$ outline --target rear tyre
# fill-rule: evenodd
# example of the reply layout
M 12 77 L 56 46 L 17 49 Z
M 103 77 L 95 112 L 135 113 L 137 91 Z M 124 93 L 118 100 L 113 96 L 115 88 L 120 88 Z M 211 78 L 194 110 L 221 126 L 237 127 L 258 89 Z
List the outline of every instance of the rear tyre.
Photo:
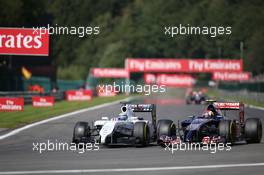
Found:
M 224 137 L 226 138 L 226 142 L 233 144 L 235 142 L 236 136 L 236 125 L 234 121 L 228 120 L 222 120 L 224 121 L 220 121 L 219 126 L 219 136 Z
M 144 122 L 136 122 L 134 125 L 134 129 L 133 134 L 135 138 L 135 146 L 139 147 L 143 147 L 148 145 L 149 143 L 149 130 L 148 125 Z
M 260 120 L 261 119 L 253 118 L 248 118 L 245 123 L 245 136 L 247 143 L 259 143 L 261 142 L 262 134 L 262 124 Z
M 73 137 L 72 142 L 77 144 L 81 142 L 82 142 L 83 139 L 88 137 L 90 132 L 90 128 L 88 122 L 84 122 L 80 121 L 76 123 L 74 129 L 73 133 Z

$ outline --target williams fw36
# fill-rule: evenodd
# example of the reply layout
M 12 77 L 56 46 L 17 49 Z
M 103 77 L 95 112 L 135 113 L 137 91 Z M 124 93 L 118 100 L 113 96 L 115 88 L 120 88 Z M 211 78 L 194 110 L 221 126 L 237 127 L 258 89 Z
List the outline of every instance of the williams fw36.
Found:
M 83 142 L 98 142 L 103 145 L 109 146 L 118 145 L 124 145 L 145 146 L 157 143 L 157 138 L 159 138 L 160 134 L 170 136 L 176 135 L 176 127 L 174 123 L 170 120 L 159 120 L 157 124 L 156 119 L 156 105 L 152 104 L 130 104 L 122 103 L 121 106 L 121 113 L 117 116 L 110 119 L 107 117 L 103 117 L 99 120 L 94 121 L 91 125 L 87 122 L 81 121 L 77 122 L 74 128 L 73 135 L 73 142 L 77 144 Z M 143 117 L 135 115 L 142 113 L 151 113 L 151 120 L 145 120 Z

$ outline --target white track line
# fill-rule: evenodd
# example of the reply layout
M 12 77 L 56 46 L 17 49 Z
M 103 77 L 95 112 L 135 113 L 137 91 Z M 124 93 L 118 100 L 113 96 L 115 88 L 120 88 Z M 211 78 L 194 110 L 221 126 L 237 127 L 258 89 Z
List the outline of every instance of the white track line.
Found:
M 249 108 L 260 110 L 263 110 L 264 112 L 264 108 L 259 106 L 250 105 L 246 104 L 245 106 Z
M 48 119 L 33 123 L 17 129 L 11 131 L 5 134 L 0 136 L 0 140 L 2 140 L 13 135 L 20 133 L 22 131 L 30 128 L 39 125 L 56 120 L 78 114 L 89 111 L 94 110 L 105 107 L 120 103 L 122 101 L 130 100 L 131 99 L 130 97 L 128 98 L 111 102 L 91 107 L 68 113 L 54 117 Z
M 70 170 L 46 170 L 26 171 L 9 171 L 3 172 L 5 171 L 0 172 L 0 175 L 6 175 L 25 174 L 64 174 L 68 173 L 72 174 L 77 173 L 104 173 L 123 172 L 138 172 L 155 171 L 159 171 L 184 170 L 203 169 L 210 169 L 225 168 L 244 167 L 249 167 L 264 166 L 264 163 L 246 163 L 242 164 L 227 164 L 213 165 L 193 166 L 185 166 L 165 167 L 159 167 L 139 168 L 127 168 L 99 169 L 82 169 L 76 170 L 78 169 Z

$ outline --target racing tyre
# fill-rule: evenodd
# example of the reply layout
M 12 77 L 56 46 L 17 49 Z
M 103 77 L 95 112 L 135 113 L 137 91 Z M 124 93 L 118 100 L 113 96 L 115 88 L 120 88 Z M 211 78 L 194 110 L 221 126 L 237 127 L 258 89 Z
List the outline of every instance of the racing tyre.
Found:
M 171 136 L 176 136 L 176 127 L 172 120 L 167 120 L 163 119 L 165 120 L 159 120 L 157 124 L 157 136 L 158 142 L 159 144 L 159 140 L 160 136 L 164 135 L 166 136 L 173 137 Z
M 227 120 L 222 120 L 224 121 L 220 121 L 219 126 L 219 136 L 224 137 L 225 137 L 227 143 L 229 143 L 233 144 L 235 142 L 236 134 L 236 126 L 235 121 Z
M 259 143 L 261 142 L 262 134 L 262 124 L 260 120 L 261 119 L 253 118 L 248 118 L 245 123 L 245 136 L 247 143 Z
M 75 125 L 73 133 L 73 138 L 72 142 L 77 144 L 83 141 L 82 140 L 82 139 L 87 138 L 90 132 L 90 128 L 88 122 L 83 122 L 79 121 L 81 122 L 77 122 Z
M 149 130 L 148 125 L 144 122 L 136 122 L 134 125 L 134 130 L 133 134 L 135 138 L 135 146 L 142 147 L 147 146 L 149 143 Z

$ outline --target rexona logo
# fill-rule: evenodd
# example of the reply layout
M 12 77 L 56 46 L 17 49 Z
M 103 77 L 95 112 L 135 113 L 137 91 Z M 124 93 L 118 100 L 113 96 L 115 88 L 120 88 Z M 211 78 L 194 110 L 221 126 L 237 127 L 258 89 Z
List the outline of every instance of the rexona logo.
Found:
M 37 29 L 21 28 L 0 28 L 0 54 L 7 55 L 31 55 L 48 56 L 49 52 L 49 36 L 48 32 L 43 31 L 41 31 L 46 29 L 41 29 L 35 30 Z

